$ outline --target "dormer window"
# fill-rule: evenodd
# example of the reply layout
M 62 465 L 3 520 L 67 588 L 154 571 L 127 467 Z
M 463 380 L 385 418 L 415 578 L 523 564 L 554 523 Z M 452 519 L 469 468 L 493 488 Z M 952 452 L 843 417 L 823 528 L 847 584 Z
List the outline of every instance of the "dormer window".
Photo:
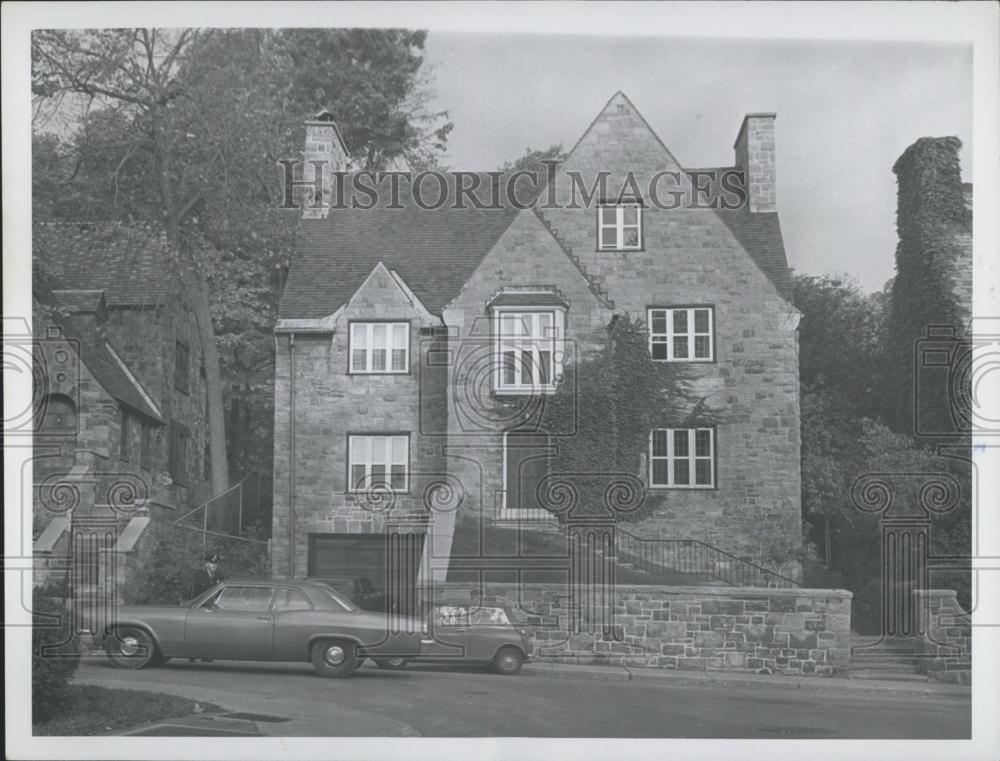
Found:
M 641 205 L 635 201 L 627 201 L 617 204 L 604 204 L 598 207 L 598 248 L 602 250 L 638 250 L 642 248 L 642 228 Z
M 404 374 L 409 372 L 409 322 L 356 322 L 351 324 L 349 353 L 350 359 L 350 373 L 355 374 Z

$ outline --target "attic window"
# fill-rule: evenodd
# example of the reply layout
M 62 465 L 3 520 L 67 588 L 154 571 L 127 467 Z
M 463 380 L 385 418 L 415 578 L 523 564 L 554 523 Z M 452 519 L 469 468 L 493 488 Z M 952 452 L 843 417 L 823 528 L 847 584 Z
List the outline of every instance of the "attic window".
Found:
M 409 372 L 409 322 L 357 322 L 351 324 L 349 353 L 350 361 L 350 373 L 355 374 L 401 374 Z
M 603 204 L 598 207 L 598 249 L 603 250 L 638 250 L 642 248 L 642 207 L 637 201 L 627 201 L 619 204 Z

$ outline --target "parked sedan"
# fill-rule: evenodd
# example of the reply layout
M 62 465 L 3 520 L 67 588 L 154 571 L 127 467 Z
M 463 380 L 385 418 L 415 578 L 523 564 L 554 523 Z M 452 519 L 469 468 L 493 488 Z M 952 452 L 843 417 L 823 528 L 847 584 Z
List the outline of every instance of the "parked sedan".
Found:
M 499 674 L 514 675 L 520 671 L 522 663 L 531 659 L 531 645 L 526 629 L 516 625 L 513 613 L 505 607 L 434 606 L 430 611 L 431 636 L 422 639 L 419 657 L 409 659 L 404 656 L 374 658 L 375 665 L 387 669 L 403 669 L 409 661 L 435 663 L 472 663 L 491 664 Z
M 338 578 L 315 578 L 310 580 L 326 584 L 364 610 L 387 612 L 393 608 L 387 594 L 377 591 L 371 581 L 365 577 L 351 578 L 342 577 Z
M 160 606 L 125 606 L 117 609 L 115 619 L 103 632 L 103 646 L 113 666 L 137 669 L 175 657 L 228 660 L 291 661 L 311 662 L 321 677 L 347 677 L 367 658 L 409 658 L 419 653 L 421 624 L 417 620 L 360 610 L 353 602 L 322 583 L 294 580 L 226 580 L 180 607 Z

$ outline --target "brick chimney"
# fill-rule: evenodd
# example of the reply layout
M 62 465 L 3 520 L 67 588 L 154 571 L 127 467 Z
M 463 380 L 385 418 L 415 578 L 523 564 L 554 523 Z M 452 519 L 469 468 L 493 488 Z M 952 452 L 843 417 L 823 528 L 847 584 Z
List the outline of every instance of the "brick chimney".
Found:
M 302 178 L 303 182 L 313 182 L 316 170 L 322 172 L 324 208 L 310 208 L 313 202 L 313 189 L 306 188 L 303 197 L 303 217 L 308 218 L 325 218 L 332 202 L 333 173 L 348 171 L 349 165 L 349 155 L 335 123 L 333 114 L 325 109 L 311 119 L 305 121 L 306 134 Z M 318 170 L 311 162 L 316 161 L 324 162 Z
M 744 173 L 749 208 L 751 212 L 776 212 L 776 190 L 774 126 L 776 113 L 752 113 L 745 116 L 734 145 L 736 168 Z

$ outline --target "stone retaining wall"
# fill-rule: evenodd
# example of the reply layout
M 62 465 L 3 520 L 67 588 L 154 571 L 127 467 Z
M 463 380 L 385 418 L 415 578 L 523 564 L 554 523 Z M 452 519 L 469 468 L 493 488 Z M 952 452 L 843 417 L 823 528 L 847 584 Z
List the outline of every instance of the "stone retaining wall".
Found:
M 971 685 L 971 617 L 958 603 L 956 591 L 944 589 L 914 591 L 916 609 L 920 616 L 922 636 L 918 641 L 916 652 L 920 655 L 922 671 L 938 681 Z
M 502 604 L 523 611 L 532 634 L 534 657 L 580 663 L 624 664 L 686 670 L 817 675 L 845 675 L 849 665 L 851 641 L 850 613 L 852 593 L 842 590 L 640 586 L 617 586 L 612 619 L 607 606 L 597 608 L 596 626 L 573 627 L 580 608 L 573 603 L 569 586 L 552 584 L 470 584 L 444 583 L 424 591 L 425 601 L 432 591 L 434 604 Z

